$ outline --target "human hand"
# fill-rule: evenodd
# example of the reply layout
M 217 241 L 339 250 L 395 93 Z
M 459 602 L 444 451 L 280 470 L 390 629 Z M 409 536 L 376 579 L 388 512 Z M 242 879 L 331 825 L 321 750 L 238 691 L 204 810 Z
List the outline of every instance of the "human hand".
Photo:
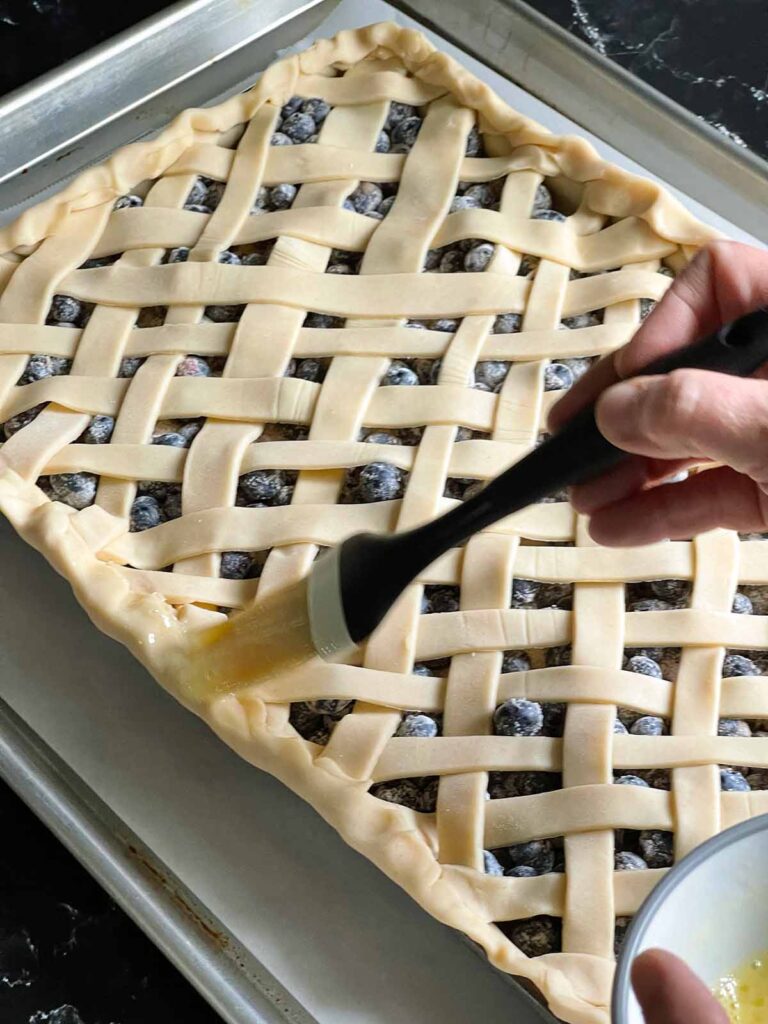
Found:
M 656 949 L 650 949 L 639 955 L 632 964 L 632 979 L 634 990 L 643 1012 L 646 1024 L 728 1024 L 728 1016 L 703 983 L 681 960 L 672 954 Z
M 665 353 L 691 343 L 725 323 L 768 303 L 768 253 L 742 244 L 717 241 L 701 252 L 677 279 L 628 345 L 600 361 L 550 412 L 549 427 L 554 431 L 597 395 L 596 419 L 601 432 L 618 447 L 639 456 L 572 490 L 571 499 L 576 510 L 590 516 L 590 531 L 594 539 L 607 546 L 643 544 L 664 539 L 679 539 L 720 526 L 743 532 L 768 532 L 768 369 L 764 366 L 754 378 L 743 379 L 703 370 L 683 369 L 665 375 L 622 380 Z M 686 466 L 708 460 L 724 464 L 675 484 L 663 482 Z

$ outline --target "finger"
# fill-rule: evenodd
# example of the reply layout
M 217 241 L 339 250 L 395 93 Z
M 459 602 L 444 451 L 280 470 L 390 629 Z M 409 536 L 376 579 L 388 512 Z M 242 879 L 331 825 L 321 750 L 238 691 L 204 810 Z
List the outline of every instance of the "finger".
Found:
M 665 460 L 649 459 L 638 456 L 621 463 L 613 469 L 592 480 L 570 489 L 569 496 L 571 503 L 578 513 L 590 515 L 603 507 L 628 497 L 652 485 L 660 483 L 695 464 L 695 460 Z
M 768 478 L 768 383 L 762 380 L 744 379 L 707 371 L 687 369 L 656 377 L 640 377 L 614 385 L 600 397 L 596 409 L 596 418 L 600 430 L 608 440 L 626 451 L 657 459 L 702 458 L 721 461 L 759 480 Z
M 668 539 L 686 539 L 698 533 L 719 527 L 745 533 L 765 531 L 768 520 L 768 497 L 750 478 L 724 467 L 698 473 L 679 483 L 657 486 L 598 509 L 590 518 L 589 529 L 592 539 L 605 546 L 635 546 Z
M 640 954 L 635 960 L 632 967 L 632 983 L 647 1024 L 728 1024 L 728 1017 L 724 1009 L 719 1005 L 703 982 L 677 957 L 661 950 L 653 949 Z
M 702 250 L 677 278 L 649 317 L 644 322 L 630 342 L 611 356 L 602 360 L 572 388 L 550 411 L 550 430 L 556 430 L 611 383 L 636 373 L 655 358 L 697 340 L 720 325 L 768 302 L 768 253 L 739 243 L 722 241 L 714 243 Z

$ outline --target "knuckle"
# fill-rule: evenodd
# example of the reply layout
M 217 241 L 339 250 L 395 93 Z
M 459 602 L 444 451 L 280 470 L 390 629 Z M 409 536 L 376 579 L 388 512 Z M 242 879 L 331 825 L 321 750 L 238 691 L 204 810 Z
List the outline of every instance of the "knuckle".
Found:
M 701 383 L 697 375 L 687 370 L 676 370 L 668 374 L 652 392 L 652 401 L 647 404 L 645 429 L 654 437 L 666 437 L 696 422 L 699 417 L 702 406 L 702 392 Z

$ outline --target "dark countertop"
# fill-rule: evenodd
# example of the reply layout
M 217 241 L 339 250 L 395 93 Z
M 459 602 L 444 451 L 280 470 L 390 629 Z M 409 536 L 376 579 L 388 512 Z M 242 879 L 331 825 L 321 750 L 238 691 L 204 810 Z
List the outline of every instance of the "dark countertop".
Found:
M 0 849 L 0 1020 L 6 1024 L 212 1024 L 219 1019 L 78 864 L 7 788 L 0 786 L 0 831 L 6 840 Z M 768 82 L 764 43 L 768 35 L 768 6 L 761 0 L 602 0 L 533 0 L 532 6 L 718 128 L 735 143 L 768 157 Z M 0 0 L 0 95 L 167 5 L 159 0 L 132 0 L 124 5 L 95 0 Z

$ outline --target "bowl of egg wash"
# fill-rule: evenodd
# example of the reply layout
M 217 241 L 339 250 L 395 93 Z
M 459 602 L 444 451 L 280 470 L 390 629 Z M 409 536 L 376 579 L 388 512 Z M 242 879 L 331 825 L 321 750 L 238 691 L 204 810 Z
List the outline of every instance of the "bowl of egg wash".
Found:
M 724 1007 L 732 1024 L 765 1024 L 768 1020 L 768 813 L 743 822 L 711 838 L 677 863 L 653 890 L 632 920 L 617 964 L 612 1001 L 612 1024 L 643 1024 L 643 1015 L 631 987 L 631 969 L 634 959 L 646 949 L 659 948 L 676 954 L 703 980 Z

